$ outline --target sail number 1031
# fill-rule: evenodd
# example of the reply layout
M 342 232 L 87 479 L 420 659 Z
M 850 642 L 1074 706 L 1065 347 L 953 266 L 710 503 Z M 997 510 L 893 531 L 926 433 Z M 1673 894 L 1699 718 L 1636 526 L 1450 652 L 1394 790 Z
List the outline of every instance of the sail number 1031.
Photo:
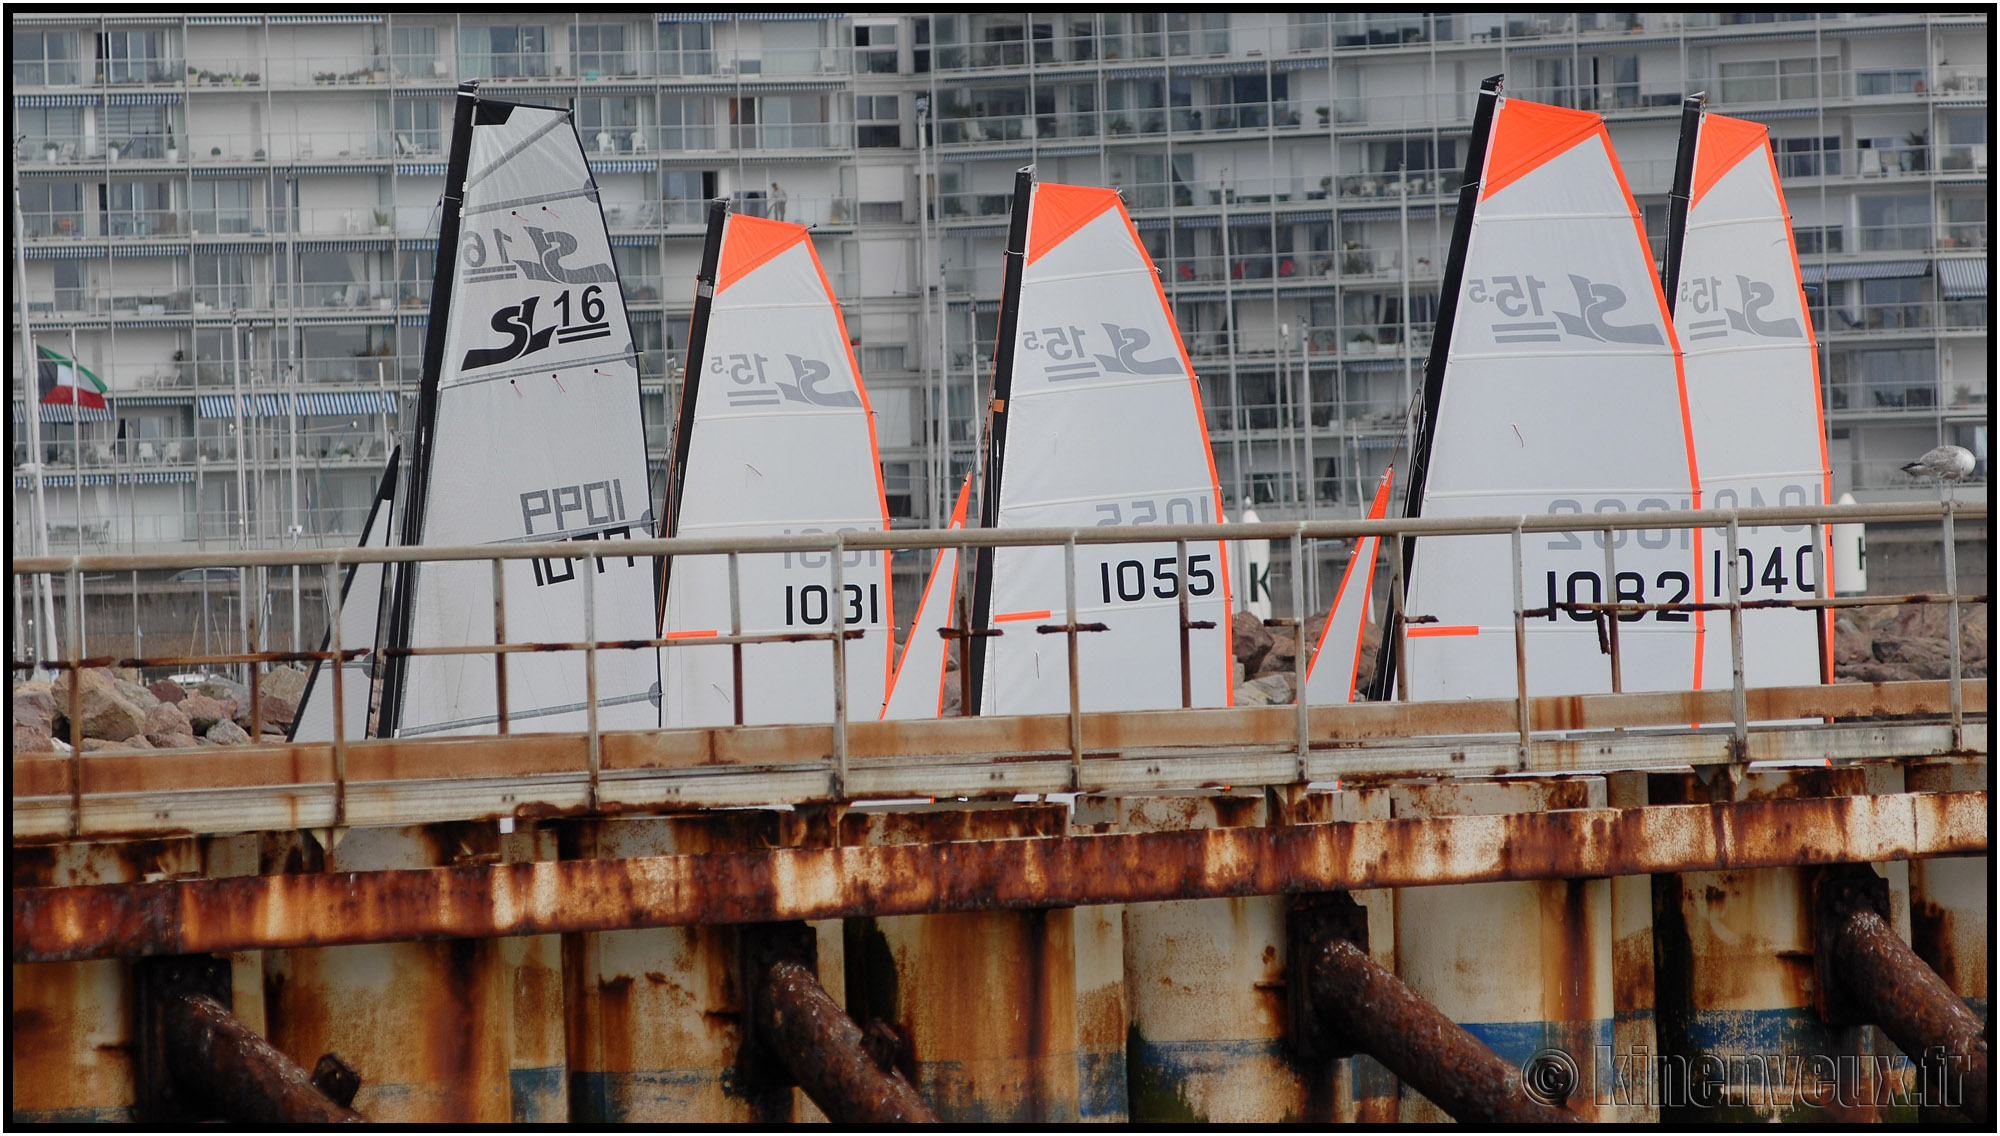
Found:
M 812 584 L 803 586 L 785 585 L 785 626 L 821 626 L 827 623 L 832 613 L 830 589 L 826 585 Z M 871 583 L 865 587 L 857 584 L 846 584 L 843 589 L 846 601 L 845 624 L 849 626 L 880 623 L 880 585 Z

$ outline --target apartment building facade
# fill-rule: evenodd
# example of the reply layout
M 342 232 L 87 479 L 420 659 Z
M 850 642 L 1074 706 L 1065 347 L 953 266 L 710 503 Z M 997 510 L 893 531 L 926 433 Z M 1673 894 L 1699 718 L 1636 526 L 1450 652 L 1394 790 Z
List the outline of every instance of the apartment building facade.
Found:
M 353 540 L 382 464 L 412 416 L 433 268 L 454 86 L 469 78 L 497 97 L 571 105 L 600 187 L 644 361 L 643 412 L 656 471 L 666 456 L 708 199 L 812 226 L 869 383 L 895 523 L 937 525 L 973 455 L 997 319 L 1004 235 L 1014 170 L 1032 163 L 1043 180 L 1118 186 L 1159 269 L 1199 376 L 1224 497 L 1269 519 L 1354 517 L 1400 449 L 1424 363 L 1479 80 L 1503 72 L 1510 95 L 1602 112 L 1659 250 L 1683 94 L 1705 89 L 1712 109 L 1769 123 L 1819 333 L 1834 488 L 1866 500 L 1929 493 L 1895 467 L 1941 441 L 1968 445 L 1985 465 L 1991 365 L 1987 329 L 1989 12 L 1277 13 L 1185 11 L 1146 13 L 431 13 L 399 9 L 376 14 L 12 15 L 14 164 L 25 215 L 25 316 L 35 343 L 75 359 L 109 387 L 104 411 L 39 408 L 51 545 L 59 552 L 340 544 Z M 13 406 L 14 548 L 28 549 L 25 418 L 37 402 L 17 363 Z

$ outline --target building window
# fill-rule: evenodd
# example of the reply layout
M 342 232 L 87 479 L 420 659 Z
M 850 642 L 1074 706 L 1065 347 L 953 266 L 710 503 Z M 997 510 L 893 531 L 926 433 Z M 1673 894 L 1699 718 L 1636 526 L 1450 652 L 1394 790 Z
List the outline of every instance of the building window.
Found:
M 192 182 L 193 213 L 190 227 L 198 233 L 248 233 L 251 228 L 251 186 L 248 180 L 220 179 L 203 179 Z
M 623 76 L 636 74 L 636 70 L 629 63 L 626 55 L 628 30 L 624 25 L 600 25 L 584 24 L 575 27 L 572 38 L 571 63 L 573 74 L 586 79 L 596 79 L 600 76 Z
M 687 150 L 700 151 L 717 149 L 709 99 L 703 96 L 663 97 L 660 103 L 660 149 L 682 151 Z
M 1924 70 L 1918 68 L 1859 70 L 1855 72 L 1856 96 L 1876 96 L 1919 93 L 1925 91 Z
M 48 32 L 15 30 L 13 34 L 14 68 L 15 85 L 30 86 L 78 85 L 83 81 L 79 57 L 80 37 L 77 32 Z
M 459 51 L 460 73 L 464 78 L 496 78 L 547 77 L 546 28 L 534 24 L 461 28 Z
M 69 236 L 81 234 L 84 226 L 83 183 L 28 179 L 21 182 L 21 196 L 28 235 L 32 237 Z
M 611 153 L 646 149 L 640 121 L 639 101 L 634 97 L 619 98 L 580 98 L 576 104 L 576 115 L 579 132 L 587 148 L 594 153 Z
M 20 158 L 59 162 L 75 161 L 79 156 L 82 139 L 82 109 L 74 107 L 60 107 L 44 108 L 15 108 L 16 129 L 24 136 Z
M 399 26 L 392 30 L 392 65 L 399 79 L 421 79 L 425 80 L 448 78 L 450 73 L 448 65 L 438 57 L 438 28 L 428 26 Z
M 210 308 L 220 311 L 254 308 L 249 283 L 250 277 L 247 258 L 239 255 L 196 255 L 194 259 L 194 298 L 198 311 Z
M 707 202 L 717 195 L 717 174 L 711 170 L 667 170 L 664 174 L 664 190 L 665 224 L 703 224 Z
M 898 32 L 897 24 L 859 24 L 853 28 L 855 47 L 855 70 L 862 73 L 893 74 L 897 72 L 897 54 Z
M 114 30 L 99 35 L 99 55 L 105 81 L 112 84 L 176 82 L 180 80 L 178 61 L 175 57 L 171 32 L 164 30 Z
M 913 478 L 914 462 L 884 462 L 881 467 L 885 496 L 889 514 L 892 519 L 905 519 L 914 516 L 913 507 Z
M 895 95 L 857 95 L 855 99 L 855 117 L 857 121 L 858 147 L 901 147 L 899 111 L 899 97 Z
M 1930 245 L 1931 212 L 1929 195 L 1920 193 L 1885 196 L 1865 196 L 1857 199 L 1860 223 L 1861 251 L 1924 250 Z
M 122 106 L 112 105 L 99 110 L 99 132 L 105 148 L 117 147 L 122 158 L 164 159 L 172 136 L 166 106 Z
M 443 149 L 443 132 L 441 128 L 442 108 L 439 102 L 428 100 L 398 99 L 393 102 L 394 126 L 393 148 L 397 156 L 434 154 Z
M 104 187 L 103 205 L 106 236 L 151 236 L 157 233 L 172 231 L 172 215 L 170 211 L 170 186 L 164 182 L 113 182 Z
M 681 24 L 662 24 L 659 28 L 659 66 L 661 75 L 707 75 L 713 73 L 713 57 L 711 27 L 706 23 L 685 23 Z
M 1790 138 L 1775 140 L 1782 156 L 1779 163 L 1781 176 L 1787 178 L 1810 177 L 1841 174 L 1841 158 L 1840 139 L 1837 135 L 1824 137 Z

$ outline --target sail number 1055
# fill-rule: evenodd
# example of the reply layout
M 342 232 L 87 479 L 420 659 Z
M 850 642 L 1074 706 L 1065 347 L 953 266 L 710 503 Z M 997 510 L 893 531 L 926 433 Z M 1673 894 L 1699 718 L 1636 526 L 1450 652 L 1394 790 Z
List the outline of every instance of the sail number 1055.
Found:
M 1176 557 L 1169 556 L 1153 559 L 1149 575 L 1146 565 L 1137 560 L 1100 563 L 1101 602 L 1109 603 L 1116 601 L 1135 602 L 1151 596 L 1158 599 L 1175 599 L 1182 585 Z M 1189 596 L 1200 597 L 1207 596 L 1215 592 L 1216 578 L 1213 569 L 1204 566 L 1213 560 L 1212 554 L 1198 554 L 1187 557 L 1187 587 Z

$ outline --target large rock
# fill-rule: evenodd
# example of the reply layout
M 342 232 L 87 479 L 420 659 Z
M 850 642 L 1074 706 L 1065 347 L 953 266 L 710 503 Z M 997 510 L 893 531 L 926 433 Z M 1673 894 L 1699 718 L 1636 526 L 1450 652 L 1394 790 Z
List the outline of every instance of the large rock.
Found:
M 22 682 L 14 687 L 12 695 L 12 722 L 16 727 L 25 726 L 36 728 L 47 734 L 53 734 L 53 726 L 57 711 L 51 683 L 39 681 Z
M 1949 677 L 1951 654 L 1949 640 L 1942 638 L 1916 637 L 1876 639 L 1875 647 L 1877 662 L 1900 665 L 1908 669 L 1912 678 L 1936 679 Z
M 210 676 L 195 686 L 190 693 L 198 693 L 214 699 L 219 702 L 233 703 L 238 706 L 247 705 L 249 698 L 248 688 L 244 685 L 220 676 Z
M 1243 666 L 1242 674 L 1257 674 L 1257 669 L 1270 649 L 1274 640 L 1272 633 L 1255 614 L 1246 610 L 1238 610 L 1232 618 L 1232 645 L 1233 657 Z
M 234 712 L 234 703 L 226 705 L 204 694 L 193 693 L 178 704 L 178 708 L 190 724 L 195 733 L 204 733 L 217 722 L 232 720 Z
M 119 743 L 123 748 L 134 749 L 148 749 L 155 748 L 145 735 L 135 735 Z
M 306 670 L 290 666 L 280 666 L 260 677 L 260 693 L 283 699 L 295 705 L 300 700 L 306 685 L 308 674 Z
M 1286 673 L 1272 673 L 1237 686 L 1234 695 L 1234 703 L 1238 706 L 1290 704 L 1294 697 L 1291 675 Z
M 1296 645 L 1289 628 L 1283 628 L 1281 633 L 1273 635 L 1271 644 L 1251 674 L 1258 678 L 1268 675 L 1282 674 L 1289 677 L 1293 671 L 1296 654 Z M 1315 641 L 1309 638 L 1305 643 L 1309 659 Z
M 69 732 L 72 738 L 121 739 L 142 731 L 146 710 L 134 704 L 123 695 L 113 678 L 104 669 L 84 669 L 76 688 L 80 698 L 78 722 L 72 723 Z M 71 672 L 66 672 L 55 681 L 52 692 L 59 713 L 66 713 L 71 701 Z
M 281 734 L 294 721 L 297 711 L 296 701 L 260 691 L 261 725 L 267 732 L 274 724 Z M 247 730 L 253 721 L 248 707 L 238 709 L 233 719 Z
M 215 722 L 206 732 L 204 736 L 207 740 L 220 745 L 233 745 L 248 744 L 251 740 L 249 734 L 233 722 L 226 720 Z
M 56 748 L 52 735 L 47 728 L 16 722 L 12 730 L 13 752 L 17 754 L 48 753 L 55 752 Z
M 186 692 L 180 685 L 169 680 L 160 680 L 150 685 L 147 689 L 162 702 L 179 703 L 186 696 Z
M 201 744 L 192 732 L 161 732 L 146 734 L 146 740 L 155 748 L 190 748 Z
M 149 710 L 144 721 L 144 733 L 149 736 L 155 734 L 187 734 L 191 737 L 194 732 L 192 724 L 187 716 L 177 704 L 162 702 Z
M 139 683 L 114 675 L 113 680 L 115 686 L 126 699 L 142 709 L 148 709 L 162 701 L 149 688 Z
M 1873 629 L 1863 629 L 1845 615 L 1836 620 L 1834 635 L 1835 667 L 1857 664 L 1872 661 L 1875 657 L 1875 634 Z
M 135 736 L 136 746 L 133 739 L 119 740 L 85 738 L 82 744 L 83 752 L 88 753 L 109 750 L 126 750 L 134 748 L 154 748 L 141 736 Z

